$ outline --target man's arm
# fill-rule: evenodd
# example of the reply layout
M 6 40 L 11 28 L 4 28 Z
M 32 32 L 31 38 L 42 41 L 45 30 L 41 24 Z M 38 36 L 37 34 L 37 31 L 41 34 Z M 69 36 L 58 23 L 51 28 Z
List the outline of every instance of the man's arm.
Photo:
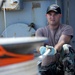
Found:
M 65 35 L 61 35 L 61 36 L 58 42 L 55 46 L 54 48 L 58 51 L 60 51 L 63 45 L 63 44 L 67 44 L 70 43 L 71 39 L 71 36 Z

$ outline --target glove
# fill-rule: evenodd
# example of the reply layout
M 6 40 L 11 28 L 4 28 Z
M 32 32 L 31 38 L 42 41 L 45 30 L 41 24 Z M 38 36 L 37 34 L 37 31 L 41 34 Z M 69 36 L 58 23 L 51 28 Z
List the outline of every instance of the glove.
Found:
M 67 52 L 68 54 L 69 52 L 69 47 L 73 47 L 72 46 L 68 44 L 64 44 L 63 46 L 63 50 Z
M 52 55 L 56 54 L 56 51 L 53 46 L 46 46 L 47 49 L 45 50 L 51 50 L 47 52 L 49 53 L 46 55 Z
M 39 48 L 39 50 L 41 55 L 43 55 L 46 51 L 46 47 L 42 46 Z
M 69 50 L 68 45 L 66 44 L 63 45 L 63 50 L 66 51 L 64 50 Z
M 39 56 L 40 63 L 41 61 L 42 63 L 42 61 L 46 56 L 50 55 L 54 55 L 56 53 L 56 49 L 55 51 L 54 47 L 50 46 L 47 45 L 46 47 L 43 46 L 42 45 L 39 49 L 41 56 Z
M 47 45 L 46 47 L 42 46 L 39 48 L 40 54 L 41 54 L 44 55 L 42 54 L 47 55 L 53 55 L 57 52 L 56 51 L 53 46 L 49 46 Z

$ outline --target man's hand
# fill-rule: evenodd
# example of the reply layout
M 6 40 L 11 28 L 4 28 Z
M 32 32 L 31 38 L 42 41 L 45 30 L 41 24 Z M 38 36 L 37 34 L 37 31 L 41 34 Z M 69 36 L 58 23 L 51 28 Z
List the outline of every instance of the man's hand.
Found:
M 64 44 L 63 47 L 63 51 L 64 49 L 65 53 L 69 53 L 69 48 L 72 47 L 72 46 L 68 44 Z
M 52 55 L 56 54 L 56 51 L 53 46 L 49 46 L 47 45 L 46 47 L 42 46 L 39 48 L 40 54 L 45 55 Z
M 50 55 L 55 55 L 56 53 L 56 51 L 54 47 L 52 46 L 48 46 L 47 44 L 46 48 L 47 52 L 49 50 L 51 51 L 47 54 Z
M 41 46 L 39 49 L 40 54 L 43 55 L 46 51 L 46 47 L 45 46 Z

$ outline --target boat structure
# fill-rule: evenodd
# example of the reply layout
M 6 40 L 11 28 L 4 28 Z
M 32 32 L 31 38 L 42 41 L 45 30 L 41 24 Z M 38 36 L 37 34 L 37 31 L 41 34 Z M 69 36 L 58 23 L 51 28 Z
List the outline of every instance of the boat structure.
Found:
M 48 23 L 46 19 L 46 11 L 48 6 L 52 4 L 58 4 L 61 8 L 62 12 L 62 16 L 61 23 L 71 25 L 74 29 L 75 30 L 75 20 L 74 22 L 75 16 L 75 9 L 74 4 L 75 6 L 75 0 L 0 0 L 0 74 L 3 75 L 36 75 L 38 74 L 37 63 L 38 61 L 37 56 L 34 56 L 33 51 L 35 51 L 35 49 L 41 45 L 46 41 L 47 41 L 47 38 L 41 37 L 35 37 L 35 32 L 38 28 L 46 26 Z M 72 47 L 75 49 L 75 35 L 71 41 Z M 74 36 L 75 34 L 75 32 L 74 30 Z

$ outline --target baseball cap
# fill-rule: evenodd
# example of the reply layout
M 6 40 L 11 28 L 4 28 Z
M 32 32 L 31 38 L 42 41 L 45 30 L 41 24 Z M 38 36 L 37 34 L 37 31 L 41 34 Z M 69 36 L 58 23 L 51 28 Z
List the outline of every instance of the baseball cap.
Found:
M 53 11 L 57 14 L 61 14 L 61 10 L 59 6 L 57 4 L 53 4 L 51 5 L 47 8 L 47 12 L 45 13 L 50 13 L 48 12 Z

